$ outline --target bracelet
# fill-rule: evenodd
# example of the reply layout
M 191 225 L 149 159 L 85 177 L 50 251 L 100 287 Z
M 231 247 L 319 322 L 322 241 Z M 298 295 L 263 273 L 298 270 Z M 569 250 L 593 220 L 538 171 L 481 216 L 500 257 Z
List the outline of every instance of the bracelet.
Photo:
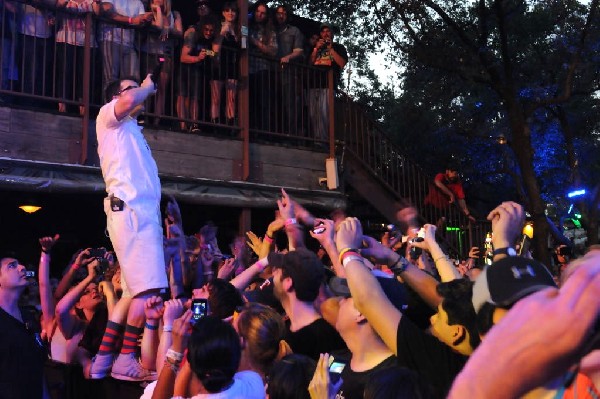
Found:
M 285 226 L 288 227 L 286 226 L 297 224 L 297 219 L 295 218 L 290 218 L 285 221 Z
M 76 270 L 80 268 L 81 266 L 81 265 L 77 263 L 73 263 L 71 267 L 74 270 Z
M 172 332 L 173 328 L 172 325 L 164 325 L 163 328 L 163 332 Z
M 180 370 L 180 366 L 181 362 L 180 361 L 178 362 L 172 360 L 167 357 L 166 356 L 164 363 L 164 365 L 169 367 L 173 372 L 174 374 L 178 374 L 178 373 Z
M 343 259 L 342 264 L 345 269 L 349 263 L 353 261 L 357 261 L 361 263 L 363 263 L 363 259 L 361 256 L 352 254 L 352 255 L 347 256 Z
M 352 252 L 359 253 L 358 249 L 350 248 L 345 248 L 341 250 L 339 254 L 339 260 L 341 263 L 343 255 L 348 252 Z
M 158 325 L 152 325 L 147 322 L 145 324 L 145 328 L 146 328 L 150 330 L 156 330 L 158 329 Z
M 441 256 L 435 259 L 434 258 L 434 263 L 436 263 L 441 259 L 446 258 L 447 260 L 447 254 L 446 256 L 445 254 Z
M 408 267 L 409 263 L 404 257 L 400 256 L 399 256 L 398 260 L 391 266 L 389 267 L 390 269 L 394 274 L 394 275 L 398 275 L 404 272 L 405 272 Z
M 128 18 L 128 23 L 131 24 L 133 24 L 133 18 L 131 17 Z
M 273 237 L 272 237 L 267 234 L 265 234 L 263 241 L 269 244 L 273 243 L 274 240 Z
M 342 255 L 339 257 L 339 261 L 342 262 L 343 262 L 346 257 L 353 256 L 357 256 L 361 257 L 360 253 L 357 251 L 352 250 L 346 252 Z
M 178 362 L 181 362 L 183 358 L 183 353 L 181 353 L 169 348 L 167 351 L 166 356 L 166 358 L 169 358 Z

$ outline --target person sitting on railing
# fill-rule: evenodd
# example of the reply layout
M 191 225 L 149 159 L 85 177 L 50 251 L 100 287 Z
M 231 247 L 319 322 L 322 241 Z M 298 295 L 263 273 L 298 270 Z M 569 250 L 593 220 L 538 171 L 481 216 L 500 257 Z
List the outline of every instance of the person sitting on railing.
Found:
M 220 123 L 220 118 L 221 94 L 224 82 L 226 95 L 225 111 L 226 121 L 228 125 L 233 125 L 235 121 L 237 86 L 239 71 L 238 65 L 239 61 L 238 53 L 240 46 L 240 36 L 239 27 L 237 26 L 238 8 L 236 2 L 228 2 L 224 4 L 222 13 L 223 20 L 219 34 L 215 38 L 216 49 L 215 66 L 216 76 L 215 80 L 211 81 L 211 118 L 213 123 Z
M 147 32 L 146 39 L 142 46 L 143 55 L 142 62 L 144 74 L 151 73 L 159 62 L 163 62 L 162 68 L 158 82 L 158 89 L 155 98 L 151 103 L 154 104 L 153 111 L 156 115 L 153 124 L 157 125 L 161 116 L 164 114 L 166 93 L 167 85 L 171 77 L 173 69 L 173 61 L 175 42 L 171 34 L 179 36 L 183 34 L 181 16 L 179 12 L 171 9 L 171 0 L 152 0 L 151 5 L 151 9 L 153 18 L 151 26 L 154 28 Z M 160 35 L 156 30 L 160 30 Z
M 287 5 L 277 5 L 275 17 L 278 46 L 277 57 L 280 61 L 282 69 L 281 78 L 281 91 L 280 96 L 282 100 L 282 104 L 284 131 L 287 129 L 292 133 L 296 133 L 298 129 L 302 129 L 300 117 L 301 99 L 300 93 L 297 89 L 298 67 L 290 66 L 289 61 L 302 62 L 304 54 L 303 48 L 304 44 L 304 37 L 301 31 L 295 26 L 288 24 L 288 15 L 289 11 Z
M 444 173 L 438 173 L 434 179 L 433 184 L 430 184 L 429 191 L 424 201 L 426 208 L 428 207 L 430 212 L 426 212 L 426 216 L 430 218 L 433 215 L 438 215 L 442 212 L 447 212 L 451 204 L 457 203 L 460 209 L 471 222 L 475 222 L 476 219 L 472 216 L 466 204 L 464 190 L 459 177 L 458 168 L 454 165 L 448 164 Z
M 186 30 L 180 58 L 181 62 L 181 69 L 177 101 L 177 111 L 179 118 L 206 121 L 206 104 L 210 102 L 209 98 L 209 81 L 213 82 L 212 73 L 213 61 L 216 48 L 214 41 L 216 26 L 216 22 L 211 16 L 206 16 L 197 23 Z M 198 123 L 192 123 L 191 132 L 198 133 L 200 129 Z M 181 130 L 187 130 L 186 122 L 180 121 Z
M 321 69 L 324 73 L 320 73 L 311 71 L 314 75 L 311 84 L 311 88 L 309 92 L 309 99 L 310 115 L 313 134 L 313 138 L 319 140 L 328 141 L 329 137 L 329 97 L 328 80 L 326 71 L 333 69 L 334 77 L 334 87 L 340 83 L 341 77 L 341 71 L 348 61 L 348 57 L 346 49 L 343 45 L 334 42 L 334 37 L 333 26 L 327 23 L 322 23 L 320 29 L 320 37 L 312 51 L 310 57 L 311 64 Z
M 102 23 L 101 27 L 100 48 L 101 46 L 103 65 L 103 87 L 105 88 L 110 82 L 127 77 L 131 77 L 138 82 L 140 74 L 139 65 L 139 58 L 135 48 L 135 30 L 118 27 L 113 24 L 107 23 Z M 106 0 L 101 2 L 101 16 L 122 24 L 128 24 L 133 26 L 137 26 L 149 23 L 153 20 L 153 12 L 145 12 L 143 4 L 140 0 Z
M 92 0 L 57 0 L 57 7 L 64 7 L 68 12 L 61 15 L 60 26 L 56 34 L 57 86 L 57 94 L 61 99 L 83 101 L 83 74 L 86 21 L 84 15 L 75 16 L 70 13 L 85 13 L 92 12 L 98 16 L 100 9 L 99 2 Z M 90 45 L 94 50 L 97 46 L 95 36 L 95 26 L 91 26 Z M 58 112 L 67 112 L 67 105 L 63 102 L 58 102 Z M 80 116 L 84 114 L 84 107 L 80 104 L 79 109 Z
M 266 3 L 261 0 L 254 4 L 254 10 L 249 22 L 249 32 L 250 54 L 249 69 L 250 111 L 250 127 L 262 130 L 268 130 L 270 125 L 269 120 L 269 115 L 273 115 L 274 97 L 272 77 L 272 61 L 267 58 L 275 57 L 277 50 L 277 37 L 269 13 L 269 9 Z

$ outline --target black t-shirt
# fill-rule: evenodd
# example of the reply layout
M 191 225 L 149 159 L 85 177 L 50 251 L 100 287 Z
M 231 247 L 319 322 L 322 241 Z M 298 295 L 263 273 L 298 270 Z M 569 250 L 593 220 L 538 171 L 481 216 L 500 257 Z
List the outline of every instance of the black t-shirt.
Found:
M 34 316 L 23 310 L 21 312 L 24 323 L 16 319 L 0 308 L 0 399 L 31 399 L 42 398 L 43 392 L 43 370 L 45 361 L 47 357 L 47 350 L 41 339 L 39 325 Z
M 402 317 L 399 323 L 397 331 L 397 351 L 398 365 L 411 369 L 419 373 L 433 388 L 435 397 L 445 398 L 455 377 L 462 369 L 469 358 L 456 352 L 433 336 L 424 332 L 406 317 Z
M 342 69 L 334 60 L 329 49 L 321 49 L 317 51 L 317 55 L 313 65 L 323 72 L 311 71 L 312 79 L 310 79 L 311 88 L 328 88 L 327 73 L 328 69 L 333 69 L 334 79 L 334 87 L 337 88 L 341 81 L 341 73 Z M 344 46 L 338 43 L 332 43 L 331 47 L 335 52 L 347 62 L 348 60 L 347 50 Z
M 285 339 L 290 346 L 294 353 L 306 355 L 317 361 L 321 353 L 330 353 L 337 350 L 346 349 L 346 345 L 336 330 L 321 317 L 312 323 L 302 328 L 295 332 L 287 331 Z
M 341 375 L 343 382 L 335 397 L 337 399 L 362 399 L 364 395 L 364 390 L 371 374 L 379 370 L 397 366 L 397 358 L 392 355 L 370 370 L 359 372 L 352 371 L 349 362 L 345 367 Z

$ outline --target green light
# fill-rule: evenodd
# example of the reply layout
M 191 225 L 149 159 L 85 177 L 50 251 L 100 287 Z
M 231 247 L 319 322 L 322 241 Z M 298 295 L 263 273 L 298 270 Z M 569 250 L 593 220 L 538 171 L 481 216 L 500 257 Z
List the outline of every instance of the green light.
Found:
M 573 223 L 576 228 L 581 228 L 581 224 L 579 220 L 575 219 L 571 219 Z
M 446 229 L 446 231 L 459 231 L 462 229 L 459 227 L 453 227 L 447 226 Z
M 581 219 L 582 215 L 581 217 L 581 214 L 577 213 L 574 213 L 574 217 L 577 219 Z

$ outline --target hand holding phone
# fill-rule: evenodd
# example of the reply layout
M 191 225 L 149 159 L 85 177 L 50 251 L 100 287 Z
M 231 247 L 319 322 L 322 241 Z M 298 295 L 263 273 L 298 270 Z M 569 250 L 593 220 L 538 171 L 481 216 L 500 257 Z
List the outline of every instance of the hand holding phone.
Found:
M 193 324 L 203 317 L 208 316 L 208 303 L 207 299 L 197 298 L 192 300 L 192 307 L 191 305 L 192 316 L 191 323 Z

